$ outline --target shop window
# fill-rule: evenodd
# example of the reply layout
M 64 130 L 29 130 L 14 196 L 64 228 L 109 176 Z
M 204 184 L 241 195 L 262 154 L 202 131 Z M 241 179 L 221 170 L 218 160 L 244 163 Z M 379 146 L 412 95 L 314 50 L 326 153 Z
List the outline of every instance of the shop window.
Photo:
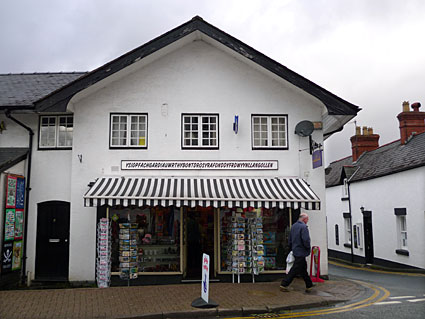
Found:
M 188 149 L 192 148 L 194 149 L 198 148 L 207 149 L 218 149 L 218 115 L 182 114 L 182 149 Z
M 287 130 L 287 115 L 275 115 L 271 116 L 265 115 L 252 115 L 252 143 L 253 149 L 288 149 Z
M 63 115 L 61 116 L 41 116 L 40 119 L 39 144 L 39 149 L 68 149 L 72 148 L 73 138 L 73 115 Z
M 111 148 L 147 148 L 147 114 L 111 114 L 110 145 Z
M 114 208 L 110 208 L 109 215 L 111 221 L 112 237 L 112 243 L 111 268 L 112 272 L 116 274 L 129 267 L 134 269 L 136 266 L 138 273 L 151 272 L 180 272 L 180 209 L 172 207 L 163 208 L 161 207 L 143 207 L 139 208 L 126 208 L 122 209 Z M 125 248 L 131 245 L 136 248 L 129 250 Z M 130 256 L 125 252 L 130 251 Z M 128 229 L 130 231 L 122 231 Z
M 291 249 L 288 246 L 288 242 L 290 231 L 289 211 L 276 208 L 269 209 L 261 208 L 257 209 L 249 208 L 245 209 L 237 208 L 222 208 L 220 211 L 220 271 L 240 272 L 241 268 L 234 269 L 240 265 L 244 265 L 243 272 L 248 273 L 252 270 L 249 268 L 255 266 L 254 259 L 256 258 L 264 264 L 262 271 L 270 271 L 274 270 L 283 271 L 286 269 L 286 257 Z M 247 229 L 252 226 L 256 229 L 255 234 L 251 234 Z M 256 245 L 254 249 L 250 249 L 249 245 L 254 245 L 254 241 Z M 235 254 L 239 263 L 235 264 Z M 244 240 L 244 247 L 238 249 L 242 244 Z M 236 240 L 238 244 L 235 246 Z

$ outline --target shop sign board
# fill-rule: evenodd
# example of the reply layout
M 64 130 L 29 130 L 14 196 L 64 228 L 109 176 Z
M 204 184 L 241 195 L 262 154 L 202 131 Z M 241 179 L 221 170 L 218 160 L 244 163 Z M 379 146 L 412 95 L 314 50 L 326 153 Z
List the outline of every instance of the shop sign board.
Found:
M 175 161 L 165 160 L 156 161 L 146 160 L 121 160 L 121 170 L 278 170 L 278 160 L 272 160 L 215 160 L 211 161 L 207 160 L 179 160 Z
M 209 291 L 209 275 L 210 259 L 209 255 L 208 255 L 204 253 L 202 259 L 202 277 L 201 294 L 201 298 L 207 303 L 208 303 Z

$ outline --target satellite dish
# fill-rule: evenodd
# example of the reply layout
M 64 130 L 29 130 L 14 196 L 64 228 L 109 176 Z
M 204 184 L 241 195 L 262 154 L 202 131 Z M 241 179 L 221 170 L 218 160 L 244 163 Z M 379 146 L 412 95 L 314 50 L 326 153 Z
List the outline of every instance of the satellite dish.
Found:
M 314 129 L 314 126 L 312 122 L 307 120 L 305 120 L 298 123 L 295 128 L 295 134 L 300 135 L 298 136 L 306 137 L 311 135 Z

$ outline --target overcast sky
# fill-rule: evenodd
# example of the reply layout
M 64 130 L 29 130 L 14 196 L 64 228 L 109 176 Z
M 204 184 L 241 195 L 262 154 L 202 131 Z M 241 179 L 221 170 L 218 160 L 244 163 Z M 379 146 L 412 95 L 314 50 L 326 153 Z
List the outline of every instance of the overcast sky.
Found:
M 205 20 L 342 98 L 363 108 L 356 119 L 358 125 L 371 127 L 381 136 L 380 145 L 399 139 L 398 123 L 396 116 L 402 109 L 402 101 L 420 102 L 424 105 L 421 110 L 425 112 L 425 0 L 243 0 L 239 1 L 225 0 L 202 1 L 151 0 L 1 0 L 0 5 L 0 73 L 79 71 L 90 71 L 168 31 L 198 15 Z M 349 138 L 354 132 L 354 123 L 346 125 L 344 131 L 334 135 L 326 141 L 325 148 L 326 163 L 352 154 Z

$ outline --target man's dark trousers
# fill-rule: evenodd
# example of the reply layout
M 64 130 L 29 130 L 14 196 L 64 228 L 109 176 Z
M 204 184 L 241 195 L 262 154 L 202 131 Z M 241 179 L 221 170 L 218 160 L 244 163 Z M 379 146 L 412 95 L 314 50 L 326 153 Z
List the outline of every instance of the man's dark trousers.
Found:
M 308 274 L 307 269 L 307 265 L 305 257 L 295 257 L 295 259 L 294 263 L 289 272 L 284 278 L 281 283 L 282 286 L 287 287 L 291 284 L 296 275 L 301 275 L 305 282 L 306 286 L 306 288 L 309 288 L 313 286 L 313 284 L 309 275 Z

